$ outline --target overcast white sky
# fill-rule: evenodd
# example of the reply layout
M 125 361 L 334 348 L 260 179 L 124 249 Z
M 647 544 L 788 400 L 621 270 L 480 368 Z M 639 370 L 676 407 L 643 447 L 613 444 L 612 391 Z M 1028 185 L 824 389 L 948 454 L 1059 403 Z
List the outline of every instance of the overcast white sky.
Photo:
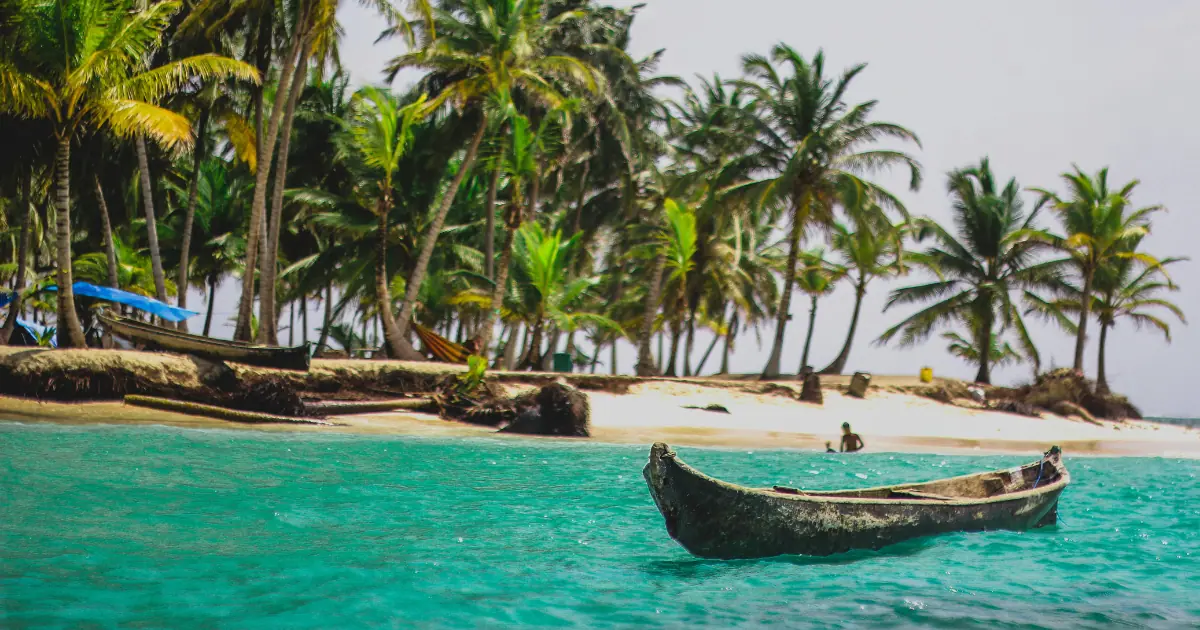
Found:
M 1200 93 L 1200 3 L 1185 0 L 1145 2 L 1109 0 L 1015 0 L 980 2 L 939 0 L 810 2 L 798 0 L 649 0 L 635 23 L 632 51 L 637 57 L 665 47 L 661 72 L 691 79 L 697 74 L 736 77 L 742 53 L 765 51 L 781 40 L 808 54 L 823 47 L 829 67 L 838 69 L 857 62 L 870 63 L 852 87 L 851 100 L 879 99 L 878 117 L 906 125 L 921 137 L 924 147 L 914 152 L 925 168 L 926 182 L 920 193 L 909 193 L 901 176 L 882 179 L 917 213 L 945 220 L 949 217 L 944 173 L 988 155 L 998 176 L 1015 176 L 1023 186 L 1058 186 L 1057 176 L 1076 162 L 1088 172 L 1107 165 L 1115 182 L 1142 179 L 1135 202 L 1166 205 L 1170 212 L 1157 218 L 1146 248 L 1157 254 L 1200 257 L 1200 222 L 1195 180 L 1200 170 L 1200 129 L 1195 122 Z M 1172 345 L 1153 332 L 1132 330 L 1127 324 L 1116 328 L 1109 341 L 1109 372 L 1115 390 L 1130 394 L 1145 412 L 1159 415 L 1200 416 L 1200 390 L 1189 385 L 1200 341 L 1196 330 L 1177 324 Z M 890 285 L 880 282 L 869 288 L 849 369 L 885 373 L 913 373 L 926 364 L 940 374 L 970 378 L 975 370 L 948 355 L 940 338 L 908 351 L 875 346 L 870 342 L 904 313 L 880 313 Z M 383 63 L 400 51 L 398 41 L 372 45 L 383 24 L 366 10 L 352 4 L 340 14 L 346 35 L 341 46 L 343 62 L 358 83 L 378 83 Z M 821 368 L 840 350 L 853 301 L 848 286 L 821 304 L 811 362 Z M 1073 341 L 1058 331 L 1040 327 L 1034 332 L 1047 364 L 1070 365 Z M 1184 289 L 1174 296 L 1189 314 L 1200 318 L 1200 288 L 1195 286 L 1195 263 L 1184 263 L 1172 272 Z M 740 340 L 733 361 L 734 371 L 759 371 L 767 355 L 768 330 L 760 347 L 752 335 Z M 795 371 L 803 342 L 806 300 L 798 300 L 788 332 L 783 367 Z M 1020 366 L 999 372 L 1000 382 L 1028 380 L 1029 367 Z M 630 372 L 634 358 L 632 347 L 621 347 L 620 368 Z M 1087 370 L 1095 372 L 1093 342 Z

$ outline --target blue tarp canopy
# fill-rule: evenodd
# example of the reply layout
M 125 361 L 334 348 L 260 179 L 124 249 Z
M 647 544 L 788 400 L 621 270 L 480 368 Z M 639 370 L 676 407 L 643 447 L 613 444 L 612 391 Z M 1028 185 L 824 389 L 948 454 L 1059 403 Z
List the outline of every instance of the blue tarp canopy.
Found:
M 4 292 L 0 294 L 0 308 L 7 306 L 13 299 L 15 293 L 11 292 Z
M 74 282 L 72 287 L 75 294 L 130 306 L 171 322 L 179 322 L 195 316 L 200 313 L 169 305 L 152 298 L 117 289 L 97 286 L 86 282 Z M 53 285 L 46 287 L 46 291 L 56 291 L 57 287 Z

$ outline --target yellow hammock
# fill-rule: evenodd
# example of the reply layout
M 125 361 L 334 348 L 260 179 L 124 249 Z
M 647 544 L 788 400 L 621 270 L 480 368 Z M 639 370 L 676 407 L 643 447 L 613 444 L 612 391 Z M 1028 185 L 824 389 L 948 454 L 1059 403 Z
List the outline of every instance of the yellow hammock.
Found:
M 470 353 L 464 346 L 450 341 L 439 335 L 431 329 L 425 327 L 414 321 L 412 325 L 425 350 L 432 354 L 437 361 L 451 363 L 466 364 Z

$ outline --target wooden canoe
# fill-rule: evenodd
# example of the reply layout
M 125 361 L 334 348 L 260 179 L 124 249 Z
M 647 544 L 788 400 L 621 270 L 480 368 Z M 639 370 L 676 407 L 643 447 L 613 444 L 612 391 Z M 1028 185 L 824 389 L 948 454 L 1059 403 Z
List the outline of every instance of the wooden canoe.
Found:
M 738 486 L 709 477 L 683 463 L 665 443 L 655 443 L 643 472 L 655 503 L 665 519 L 668 534 L 695 556 L 723 559 L 753 558 L 792 554 L 823 556 L 855 549 L 876 549 L 909 539 L 941 533 L 1001 529 L 1022 530 L 1056 523 L 1058 498 L 1071 479 L 1055 446 L 1042 459 L 1019 467 L 921 483 L 836 491 L 804 491 L 783 487 L 760 489 Z
M 98 317 L 100 321 L 112 334 L 149 349 L 188 354 L 212 360 L 229 361 L 272 368 L 307 371 L 310 365 L 310 355 L 307 345 L 292 347 L 280 347 L 256 345 L 244 342 L 221 340 L 181 332 L 102 312 Z

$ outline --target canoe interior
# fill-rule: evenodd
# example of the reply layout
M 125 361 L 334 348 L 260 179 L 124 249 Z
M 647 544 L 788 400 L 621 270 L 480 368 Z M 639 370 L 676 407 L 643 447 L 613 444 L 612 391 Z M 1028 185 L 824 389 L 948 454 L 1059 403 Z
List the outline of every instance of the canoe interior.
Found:
M 1006 470 L 999 470 L 919 483 L 850 490 L 824 491 L 800 491 L 776 485 L 772 490 L 782 494 L 797 494 L 805 496 L 869 499 L 893 499 L 938 501 L 993 498 L 1049 485 L 1058 481 L 1061 477 L 1059 468 L 1043 460 Z

